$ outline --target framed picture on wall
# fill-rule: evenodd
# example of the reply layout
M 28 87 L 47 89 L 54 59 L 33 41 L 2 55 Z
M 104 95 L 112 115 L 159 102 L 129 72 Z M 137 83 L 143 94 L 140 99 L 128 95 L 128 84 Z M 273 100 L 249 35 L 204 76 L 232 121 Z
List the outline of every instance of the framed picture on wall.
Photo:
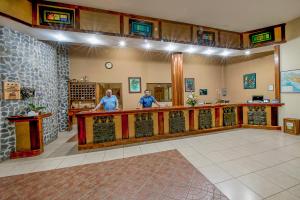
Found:
M 129 77 L 128 79 L 128 83 L 129 93 L 141 93 L 141 77 Z
M 185 92 L 195 92 L 195 79 L 193 78 L 185 78 Z
M 200 89 L 199 92 L 200 95 L 203 96 L 208 95 L 208 90 L 206 89 Z
M 252 73 L 250 74 L 245 74 L 243 77 L 243 81 L 244 89 L 256 89 L 256 73 Z
M 282 71 L 281 74 L 281 92 L 286 93 L 300 93 L 300 70 L 292 70 L 290 71 Z

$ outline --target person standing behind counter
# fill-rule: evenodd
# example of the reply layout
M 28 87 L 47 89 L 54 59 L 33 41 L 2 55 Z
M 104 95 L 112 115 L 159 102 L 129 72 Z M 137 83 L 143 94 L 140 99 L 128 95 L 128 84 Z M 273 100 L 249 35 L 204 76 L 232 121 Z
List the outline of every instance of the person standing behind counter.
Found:
M 155 103 L 159 108 L 160 106 L 160 105 L 157 101 L 152 95 L 151 97 L 151 94 L 149 90 L 145 90 L 144 92 L 144 96 L 141 97 L 140 100 L 138 104 L 138 109 L 141 105 L 144 108 L 151 108 L 153 103 Z
M 112 95 L 112 90 L 110 89 L 109 88 L 106 92 L 106 96 L 103 97 L 100 101 L 100 103 L 92 110 L 94 111 L 98 110 L 101 106 L 102 104 L 103 106 L 105 111 L 111 111 L 118 110 L 119 108 L 118 100 L 116 96 L 114 95 Z

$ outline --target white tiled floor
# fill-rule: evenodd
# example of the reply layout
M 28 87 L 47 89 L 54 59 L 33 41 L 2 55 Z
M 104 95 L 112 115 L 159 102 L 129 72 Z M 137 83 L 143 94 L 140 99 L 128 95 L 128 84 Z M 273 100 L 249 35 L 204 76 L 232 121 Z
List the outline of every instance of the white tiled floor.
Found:
M 189 137 L 178 139 L 145 144 L 139 144 L 135 146 L 125 146 L 117 148 L 98 151 L 88 151 L 78 152 L 76 148 L 76 142 L 65 142 L 76 133 L 61 133 L 58 139 L 45 147 L 45 153 L 41 156 L 30 158 L 14 160 L 10 160 L 0 163 L 0 177 L 66 167 L 134 156 L 168 150 L 172 149 L 176 149 L 180 152 L 203 174 L 223 192 L 227 196 L 231 199 L 242 200 L 268 199 L 269 200 L 293 200 L 300 199 L 300 137 L 285 134 L 279 131 L 260 130 L 250 129 L 237 129 L 235 130 L 202 136 Z

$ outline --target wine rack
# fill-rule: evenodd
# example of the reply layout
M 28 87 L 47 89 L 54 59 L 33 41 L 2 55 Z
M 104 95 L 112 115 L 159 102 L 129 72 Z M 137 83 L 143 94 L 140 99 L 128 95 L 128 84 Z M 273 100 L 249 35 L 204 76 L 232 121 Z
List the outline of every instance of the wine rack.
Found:
M 77 103 L 80 102 L 86 103 L 90 102 L 94 102 L 96 105 L 96 101 L 97 91 L 96 93 L 97 88 L 97 84 L 92 82 L 69 82 L 69 98 L 70 104 L 68 105 L 72 105 L 74 101 L 75 102 Z

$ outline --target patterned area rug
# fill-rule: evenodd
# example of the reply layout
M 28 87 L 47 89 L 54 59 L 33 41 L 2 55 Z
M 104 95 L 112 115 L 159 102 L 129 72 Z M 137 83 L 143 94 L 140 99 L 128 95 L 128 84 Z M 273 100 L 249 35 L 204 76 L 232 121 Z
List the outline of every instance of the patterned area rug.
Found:
M 15 200 L 15 199 L 38 200 L 42 199 L 57 200 L 75 200 L 79 199 L 102 200 L 190 200 L 228 200 L 225 196 L 195 168 L 176 150 L 162 152 L 98 163 L 53 170 L 0 178 L 0 199 Z

